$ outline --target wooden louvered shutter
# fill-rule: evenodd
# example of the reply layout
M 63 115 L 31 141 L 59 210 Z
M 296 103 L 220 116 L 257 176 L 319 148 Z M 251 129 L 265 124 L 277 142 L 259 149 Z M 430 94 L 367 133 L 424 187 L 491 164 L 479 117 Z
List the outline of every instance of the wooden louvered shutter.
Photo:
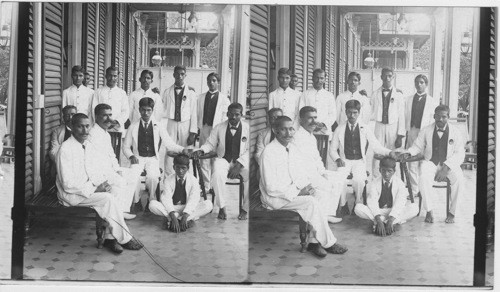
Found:
M 346 80 L 347 52 L 347 38 L 346 21 L 344 15 L 340 15 L 338 24 L 339 28 L 339 39 L 338 50 L 339 54 L 338 65 L 338 73 L 337 75 L 339 79 L 338 84 L 338 92 L 344 92 L 346 88 L 345 84 Z
M 105 85 L 105 73 L 106 67 L 105 69 L 106 47 L 106 33 L 107 11 L 107 3 L 99 3 L 99 41 L 98 39 L 99 44 L 98 62 L 97 74 L 96 79 L 98 83 L 98 87 Z
M 29 23 L 29 49 L 28 70 L 27 107 L 26 141 L 25 172 L 25 198 L 32 196 L 34 192 L 34 184 L 33 161 L 33 114 L 34 102 L 33 104 L 34 96 L 33 88 L 34 82 L 34 77 L 33 73 L 34 69 L 34 37 L 33 8 L 33 3 L 30 3 L 28 19 Z
M 307 13 L 308 13 L 307 22 L 307 82 L 308 88 L 312 88 L 313 86 L 312 78 L 313 72 L 315 68 L 315 53 L 316 41 L 315 43 L 316 35 L 316 29 L 317 11 L 316 6 L 308 6 Z
M 129 94 L 135 89 L 135 85 L 134 81 L 135 77 L 136 47 L 136 32 L 137 26 L 134 17 L 128 12 L 128 51 L 127 74 L 127 93 Z
M 494 211 L 495 203 L 495 174 L 496 154 L 495 150 L 496 144 L 496 124 L 495 126 L 496 118 L 496 66 L 496 45 L 495 22 L 495 12 L 492 8 L 491 15 L 491 30 L 490 43 L 491 41 L 490 50 L 490 62 L 489 87 L 490 85 L 489 94 L 489 109 L 488 132 L 488 153 L 487 176 L 487 193 L 488 211 Z
M 44 51 L 42 68 L 44 73 L 42 77 L 43 91 L 45 95 L 45 108 L 42 119 L 43 123 L 43 132 L 42 143 L 43 147 L 42 164 L 42 181 L 47 183 L 51 181 L 51 161 L 48 156 L 50 144 L 50 138 L 52 131 L 61 124 L 61 111 L 63 84 L 62 72 L 63 72 L 63 14 L 63 3 L 44 3 L 44 16 L 43 53 Z
M 125 73 L 125 62 L 126 56 L 125 49 L 125 39 L 126 31 L 125 33 L 126 13 L 126 4 L 113 4 L 114 9 L 113 26 L 114 35 L 113 42 L 113 49 L 112 66 L 116 67 L 119 72 L 118 86 L 126 91 L 125 85 L 125 81 L 124 77 Z
M 96 63 L 95 56 L 97 40 L 96 37 L 97 7 L 98 3 L 84 3 L 83 6 L 84 21 L 83 24 L 83 40 L 82 44 L 83 48 L 82 61 L 82 65 L 91 76 L 95 76 L 96 70 Z M 94 87 L 95 78 L 91 78 L 91 82 L 86 86 L 93 89 Z
M 304 23 L 305 19 L 305 6 L 292 6 L 291 17 L 290 42 L 290 68 L 298 78 L 298 82 L 295 89 L 299 91 L 304 91 L 303 84 L 303 80 L 307 76 L 304 68 L 305 50 L 304 45 L 305 41 L 304 37 L 305 37 Z
M 248 108 L 253 116 L 250 122 L 250 130 L 251 146 L 250 153 L 254 153 L 257 137 L 259 132 L 266 127 L 266 117 L 267 113 L 269 88 L 268 82 L 269 62 L 269 41 L 270 11 L 269 6 L 263 5 L 251 5 L 250 26 L 250 43 L 248 85 L 248 94 L 250 104 Z M 250 171 L 249 176 L 252 183 L 250 186 L 250 193 L 254 193 L 258 188 L 258 181 L 257 176 L 258 166 L 253 158 L 250 165 Z
M 355 36 L 348 23 L 346 21 L 347 31 L 347 35 L 348 39 L 347 44 L 347 53 L 348 53 L 347 57 L 347 61 L 346 74 L 354 68 L 354 48 Z
M 336 80 L 336 41 L 335 43 L 336 30 L 335 15 L 337 7 L 328 6 L 323 10 L 324 14 L 325 24 L 323 27 L 323 36 L 324 34 L 323 43 L 324 53 L 322 56 L 322 66 L 325 71 L 325 89 L 331 92 L 337 96 L 335 84 Z

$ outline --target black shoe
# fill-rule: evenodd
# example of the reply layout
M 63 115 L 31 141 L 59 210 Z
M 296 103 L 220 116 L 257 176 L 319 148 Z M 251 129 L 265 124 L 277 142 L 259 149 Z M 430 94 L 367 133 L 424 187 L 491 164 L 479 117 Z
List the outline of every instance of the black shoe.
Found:
M 321 246 L 319 243 L 309 243 L 307 249 L 307 250 L 312 252 L 316 256 L 321 258 L 326 257 L 327 253 Z
M 126 243 L 121 245 L 124 248 L 130 250 L 138 250 L 142 248 L 144 246 L 136 241 L 137 240 L 131 239 L 130 241 Z
M 102 245 L 108 248 L 113 252 L 119 254 L 120 254 L 123 252 L 123 248 L 120 245 L 116 240 L 117 239 L 106 239 Z
M 325 249 L 327 253 L 328 252 L 334 254 L 343 254 L 349 250 L 344 246 L 337 243 L 336 243 L 330 247 Z

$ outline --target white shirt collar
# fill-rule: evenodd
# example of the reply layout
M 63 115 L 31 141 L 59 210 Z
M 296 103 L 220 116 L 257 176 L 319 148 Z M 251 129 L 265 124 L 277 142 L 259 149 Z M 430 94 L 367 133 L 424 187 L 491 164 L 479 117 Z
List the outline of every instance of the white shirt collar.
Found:
M 448 123 L 446 123 L 446 124 L 443 128 L 442 130 L 446 130 L 448 126 Z M 435 129 L 439 129 L 439 128 L 436 123 L 435 128 Z
M 391 176 L 390 180 L 389 181 L 389 185 L 392 185 L 393 180 L 394 176 L 395 175 Z M 386 181 L 385 180 L 382 176 L 381 179 L 382 177 L 382 182 L 385 184 Z
M 185 182 L 187 177 L 187 175 L 186 173 L 182 179 L 183 182 Z M 176 180 L 177 182 L 180 178 L 181 179 L 176 173 Z
M 240 120 L 236 126 L 234 126 L 234 127 L 238 128 L 241 123 L 241 122 Z M 228 123 L 229 127 L 233 127 L 233 125 L 228 121 Z
M 350 131 L 351 128 L 351 124 L 348 120 L 347 123 L 347 127 L 348 125 Z M 357 120 L 354 125 L 354 127 L 355 129 L 358 124 L 359 124 Z

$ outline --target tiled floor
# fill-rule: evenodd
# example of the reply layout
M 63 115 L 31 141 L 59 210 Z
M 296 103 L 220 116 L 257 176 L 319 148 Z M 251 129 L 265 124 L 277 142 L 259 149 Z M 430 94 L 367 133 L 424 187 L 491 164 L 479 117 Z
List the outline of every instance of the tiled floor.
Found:
M 216 219 L 216 211 L 198 220 L 194 227 L 185 232 L 177 234 L 161 229 L 163 219 L 150 213 L 141 212 L 135 220 L 126 221 L 131 231 L 145 246 L 155 261 L 147 255 L 146 250 L 132 251 L 125 250 L 121 255 L 112 254 L 108 249 L 97 249 L 94 222 L 76 222 L 72 220 L 62 220 L 48 219 L 38 222 L 31 230 L 25 254 L 25 279 L 75 280 L 173 282 L 243 282 L 247 276 L 248 222 L 237 220 L 237 186 L 227 186 L 231 193 L 228 210 L 228 220 L 224 221 Z M 164 267 L 165 272 L 158 264 Z
M 308 252 L 301 254 L 298 233 L 298 224 L 293 220 L 288 219 L 276 220 L 260 219 L 251 221 L 250 225 L 249 278 L 250 282 L 271 283 L 309 283 L 407 285 L 448 285 L 472 286 L 474 242 L 474 229 L 472 223 L 472 218 L 475 208 L 475 172 L 468 171 L 465 198 L 460 198 L 456 224 L 445 224 L 445 189 L 440 189 L 442 201 L 435 215 L 435 224 L 424 223 L 424 217 L 415 218 L 402 226 L 401 230 L 392 236 L 383 238 L 375 236 L 371 231 L 371 222 L 361 219 L 354 215 L 347 216 L 342 223 L 330 225 L 339 241 L 348 247 L 349 251 L 343 255 L 330 255 L 320 260 Z

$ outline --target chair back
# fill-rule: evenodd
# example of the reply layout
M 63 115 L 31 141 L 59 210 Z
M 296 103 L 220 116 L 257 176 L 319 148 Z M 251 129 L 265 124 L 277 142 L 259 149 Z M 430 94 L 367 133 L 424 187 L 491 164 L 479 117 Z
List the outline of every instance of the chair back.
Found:
M 327 157 L 328 153 L 328 145 L 329 135 L 318 134 L 314 134 L 314 135 L 316 138 L 317 142 L 317 146 L 319 153 L 324 165 L 326 166 Z
M 107 132 L 110 134 L 111 138 L 111 144 L 116 156 L 119 164 L 120 162 L 120 156 L 121 146 L 122 140 L 121 142 L 122 133 L 120 132 Z

